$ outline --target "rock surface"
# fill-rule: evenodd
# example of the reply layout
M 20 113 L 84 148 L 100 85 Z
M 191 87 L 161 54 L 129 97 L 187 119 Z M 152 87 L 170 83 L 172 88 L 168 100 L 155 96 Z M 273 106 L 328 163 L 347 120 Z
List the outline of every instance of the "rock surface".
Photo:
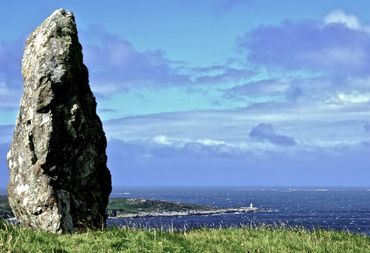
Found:
M 25 226 L 57 233 L 71 232 L 71 231 L 105 226 L 106 216 L 105 211 L 111 189 L 111 176 L 106 164 L 106 139 L 101 122 L 96 113 L 96 102 L 88 83 L 88 71 L 83 62 L 82 49 L 78 39 L 76 26 L 73 14 L 60 8 L 44 21 L 28 38 L 22 62 L 22 71 L 24 82 L 24 89 L 12 142 L 7 157 L 10 174 L 10 179 L 8 187 L 9 203 L 17 219 Z

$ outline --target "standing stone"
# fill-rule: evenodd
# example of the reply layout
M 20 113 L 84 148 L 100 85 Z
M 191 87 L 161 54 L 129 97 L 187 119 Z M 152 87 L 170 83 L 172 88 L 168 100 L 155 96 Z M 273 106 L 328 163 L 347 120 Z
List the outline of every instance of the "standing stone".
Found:
M 8 187 L 9 201 L 14 214 L 18 221 L 25 226 L 57 233 L 61 233 L 90 228 L 105 227 L 106 217 L 105 211 L 111 189 L 111 176 L 106 164 L 106 139 L 101 122 L 96 113 L 96 102 L 88 83 L 88 71 L 83 62 L 82 49 L 78 39 L 76 26 L 73 14 L 60 8 L 44 21 L 28 38 L 22 62 L 22 71 L 24 82 L 24 89 L 12 142 L 7 157 L 10 174 L 10 179 Z

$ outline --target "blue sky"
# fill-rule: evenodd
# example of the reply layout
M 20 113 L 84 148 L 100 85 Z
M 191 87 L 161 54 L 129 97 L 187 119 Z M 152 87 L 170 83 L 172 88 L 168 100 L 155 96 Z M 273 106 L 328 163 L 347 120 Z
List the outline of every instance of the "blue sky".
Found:
M 89 1 L 89 4 L 73 1 L 36 1 L 29 2 L 4 1 L 0 4 L 2 9 L 0 33 L 0 187 L 7 184 L 6 153 L 9 145 L 22 91 L 21 60 L 25 40 L 30 32 L 56 9 L 62 7 L 74 12 L 84 55 L 84 60 L 89 69 L 91 86 L 98 103 L 98 109 L 108 140 L 108 161 L 113 177 L 113 185 L 244 185 L 307 186 L 368 186 L 370 155 L 370 19 L 367 12 L 370 4 L 364 1 L 323 1 L 315 3 L 310 1 L 205 0 L 201 1 L 161 0 L 151 1 L 138 0 L 134 1 Z

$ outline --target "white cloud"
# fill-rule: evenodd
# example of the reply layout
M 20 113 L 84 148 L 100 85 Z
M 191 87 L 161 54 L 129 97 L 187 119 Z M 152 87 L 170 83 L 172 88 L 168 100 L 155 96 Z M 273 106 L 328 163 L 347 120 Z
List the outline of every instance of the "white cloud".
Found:
M 154 143 L 162 145 L 169 145 L 173 144 L 174 141 L 167 136 L 165 135 L 158 135 L 154 137 L 153 140 Z
M 202 139 L 194 141 L 196 142 L 203 145 L 208 146 L 223 145 L 227 144 L 223 141 L 213 139 L 205 138 L 207 139 Z
M 333 11 L 332 11 L 326 16 L 324 20 L 325 24 L 329 24 L 338 23 L 343 25 L 351 29 L 361 29 L 362 25 L 358 18 L 354 15 L 348 14 L 341 10 L 335 10 Z
M 361 22 L 357 16 L 350 14 L 347 13 L 342 10 L 335 10 L 328 13 L 324 19 L 324 23 L 327 24 L 340 24 L 345 26 L 350 29 L 363 31 L 370 32 L 370 27 L 363 24 Z
M 206 146 L 218 146 L 222 145 L 239 146 L 237 145 L 231 145 L 221 140 L 206 138 L 202 139 L 182 138 L 170 137 L 166 135 L 157 135 L 152 138 L 148 140 L 149 139 L 143 139 L 143 141 L 148 141 L 152 143 L 167 146 L 184 147 L 186 144 L 191 143 L 200 144 Z
M 341 102 L 355 104 L 367 103 L 370 102 L 370 93 L 360 93 L 356 91 L 351 91 L 353 92 L 342 93 L 338 93 L 338 98 L 340 101 Z

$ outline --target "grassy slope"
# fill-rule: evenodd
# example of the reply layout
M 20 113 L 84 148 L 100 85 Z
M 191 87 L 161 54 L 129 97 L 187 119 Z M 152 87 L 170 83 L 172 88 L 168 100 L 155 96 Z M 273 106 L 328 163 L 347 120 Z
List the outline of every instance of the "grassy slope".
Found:
M 60 236 L 31 230 L 0 225 L 0 252 L 116 252 L 233 252 L 347 252 L 370 252 L 370 237 L 340 232 L 322 231 L 310 232 L 298 229 L 271 229 L 267 228 L 251 229 L 247 228 L 237 229 L 233 228 L 225 229 L 205 229 L 182 232 L 163 232 L 156 230 L 113 229 L 102 231 L 93 231 Z

